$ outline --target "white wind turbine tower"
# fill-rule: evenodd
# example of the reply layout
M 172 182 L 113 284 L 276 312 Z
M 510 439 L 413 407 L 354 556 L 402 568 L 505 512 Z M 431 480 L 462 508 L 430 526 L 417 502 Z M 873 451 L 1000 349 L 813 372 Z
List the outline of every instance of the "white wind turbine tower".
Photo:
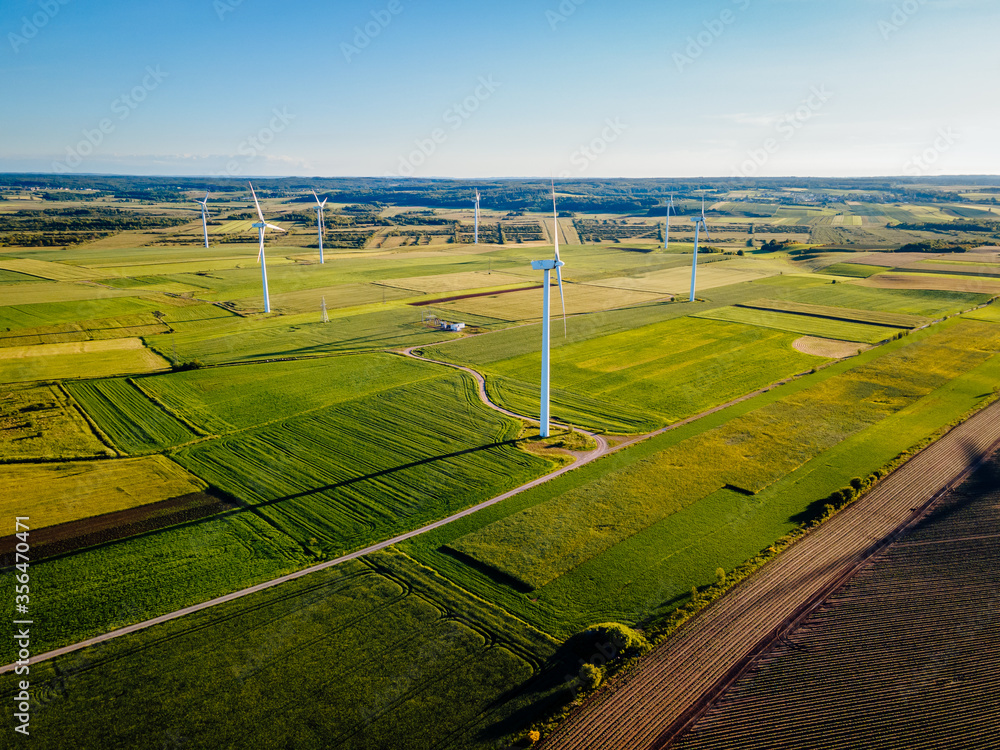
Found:
M 210 194 L 207 191 L 204 200 L 195 200 L 201 206 L 202 212 L 203 224 L 205 247 L 209 249 L 209 240 L 207 230 L 207 201 Z
M 265 229 L 269 228 L 281 232 L 287 231 L 265 221 L 254 190 L 250 182 L 250 187 L 253 196 L 260 222 L 251 225 L 259 230 L 259 251 L 258 260 L 261 264 L 262 272 L 262 282 L 264 302 L 264 310 L 266 314 L 271 312 L 270 306 L 265 257 L 264 244 Z
M 540 437 L 549 438 L 550 392 L 550 272 L 554 269 L 557 275 L 558 284 L 563 307 L 564 333 L 566 325 L 566 311 L 561 278 L 561 267 L 565 265 L 559 258 L 559 234 L 558 217 L 553 183 L 552 192 L 554 215 L 554 260 L 532 261 L 532 269 L 544 271 L 543 292 L 541 395 L 540 414 Z
M 475 205 L 475 219 L 474 240 L 474 244 L 478 245 L 479 216 L 480 210 L 480 194 L 477 188 L 476 192 Z
M 667 207 L 664 240 L 664 250 L 668 250 L 669 246 L 670 218 L 671 210 L 676 216 L 676 210 L 673 199 L 673 194 L 671 194 Z
M 321 203 L 318 198 L 314 190 L 312 191 L 317 203 L 317 223 L 319 238 L 319 247 L 320 263 L 324 265 L 323 235 L 325 228 L 325 224 L 323 211 L 328 198 L 325 198 Z
M 695 229 L 694 250 L 691 282 L 690 303 L 695 301 L 697 266 L 700 231 L 704 231 L 706 238 L 708 237 L 707 225 L 705 216 L 704 197 L 701 215 L 691 220 L 695 223 Z

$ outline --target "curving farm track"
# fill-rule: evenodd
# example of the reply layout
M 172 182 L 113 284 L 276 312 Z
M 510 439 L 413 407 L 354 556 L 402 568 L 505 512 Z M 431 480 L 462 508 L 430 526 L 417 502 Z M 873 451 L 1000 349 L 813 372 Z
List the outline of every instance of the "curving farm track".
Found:
M 636 670 L 610 683 L 576 712 L 542 745 L 547 750 L 665 748 L 708 707 L 715 698 L 747 668 L 756 656 L 803 618 L 852 575 L 870 558 L 920 519 L 943 492 L 963 480 L 1000 446 L 1000 403 L 996 403 L 951 431 L 880 483 L 863 498 L 828 521 L 703 612 L 674 637 L 647 656 Z
M 354 552 L 217 598 L 109 632 L 71 645 L 36 655 L 30 658 L 30 663 L 34 664 L 129 634 L 253 594 L 312 573 L 354 560 L 431 531 L 482 510 L 596 460 L 621 446 L 611 447 L 603 436 L 585 432 L 596 442 L 596 447 L 588 452 L 575 453 L 573 462 L 521 486 L 440 520 Z M 487 407 L 515 418 L 530 421 L 538 421 L 504 409 L 491 401 L 486 393 L 484 376 L 469 368 L 425 358 L 412 353 L 412 349 L 405 349 L 403 355 L 424 361 L 447 366 L 468 373 L 477 381 L 479 397 Z M 0 666 L 0 674 L 12 672 L 17 665 L 11 663 Z

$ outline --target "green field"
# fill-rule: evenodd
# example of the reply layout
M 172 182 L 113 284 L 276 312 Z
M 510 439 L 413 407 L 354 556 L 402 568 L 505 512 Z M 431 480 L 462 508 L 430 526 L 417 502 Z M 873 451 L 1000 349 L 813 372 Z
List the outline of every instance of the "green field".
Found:
M 168 363 L 151 350 L 142 347 L 137 338 L 62 344 L 45 344 L 37 346 L 0 348 L 0 382 L 11 383 L 65 379 L 106 377 L 123 373 L 137 373 L 158 371 L 168 368 Z
M 5 295 L 0 298 L 7 300 L 6 304 L 0 307 L 0 329 L 21 329 L 65 323 L 116 318 L 150 312 L 158 308 L 154 303 L 134 297 L 117 297 L 105 299 L 75 298 L 72 289 L 64 293 L 60 292 L 51 296 L 68 297 L 65 301 L 55 301 L 31 303 L 29 296 L 24 303 L 17 304 Z M 54 292 L 49 284 L 27 285 L 31 289 L 43 288 L 47 292 Z M 101 291 L 91 293 L 84 289 L 83 294 L 101 294 Z
M 713 320 L 735 322 L 817 337 L 872 344 L 892 338 L 899 331 L 892 328 L 780 312 L 739 307 L 729 307 L 698 314 L 699 317 Z
M 865 323 L 887 327 L 914 328 L 931 322 L 928 318 L 905 314 L 863 310 L 855 310 L 848 308 L 808 304 L 783 300 L 760 299 L 744 303 L 736 307 L 794 313 L 810 316 Z
M 608 311 L 570 317 L 565 338 L 555 327 L 552 342 L 553 359 L 558 358 L 557 349 L 616 333 L 628 333 L 641 327 L 731 305 L 743 304 L 763 297 L 811 304 L 904 314 L 933 318 L 962 311 L 989 300 L 990 295 L 930 290 L 891 290 L 860 287 L 843 283 L 834 284 L 808 275 L 784 275 L 708 290 L 704 302 L 648 305 L 632 309 Z M 426 350 L 436 358 L 489 370 L 492 363 L 538 353 L 540 349 L 540 326 L 531 325 L 516 327 Z
M 0 269 L 29 275 L 48 280 L 61 281 L 85 280 L 99 278 L 104 274 L 64 264 L 39 260 L 4 257 L 0 259 Z
M 1000 305 L 994 304 L 966 314 L 964 317 L 971 319 L 993 322 L 1000 322 Z
M 485 511 L 477 518 L 407 544 L 419 558 L 481 592 L 553 632 L 567 633 L 585 625 L 588 617 L 613 619 L 640 605 L 658 606 L 684 596 L 686 589 L 710 581 L 718 558 L 731 564 L 736 556 L 718 544 L 731 544 L 737 527 L 741 562 L 795 526 L 789 518 L 861 472 L 850 467 L 870 466 L 869 472 L 983 398 L 985 384 L 1000 372 L 995 352 L 1000 332 L 988 324 L 965 322 L 929 335 L 925 332 L 858 358 L 863 364 L 853 370 L 846 362 L 761 399 L 764 406 L 735 408 L 703 425 L 692 425 L 644 444 L 628 458 L 617 455 L 564 480 L 533 492 L 500 509 Z M 541 604 L 525 606 L 517 593 L 443 553 L 441 544 L 467 555 L 523 584 Z M 658 599 L 645 572 L 643 553 L 669 587 Z M 826 489 L 788 490 L 802 481 L 803 475 L 828 483 Z M 757 492 L 753 497 L 723 487 L 731 483 Z M 909 380 L 906 390 L 890 385 L 897 380 Z M 752 534 L 741 527 L 764 523 Z M 832 459 L 846 450 L 849 460 Z
M 18 386 L 7 384 L 0 396 L 0 453 L 5 459 L 32 460 L 61 459 L 115 455 L 114 451 L 102 443 L 94 434 L 90 426 L 63 389 L 57 385 Z
M 101 340 L 117 338 L 135 338 L 163 333 L 170 329 L 150 313 L 139 314 L 92 321 L 83 321 L 17 329 L 0 334 L 0 348 L 5 347 Z
M 0 269 L 0 285 L 5 285 L 9 284 L 22 283 L 41 282 L 42 280 L 37 277 L 13 271 Z
M 162 455 L 137 458 L 93 461 L 7 464 L 0 466 L 0 511 L 10 516 L 24 515 L 30 509 L 31 528 L 36 529 L 147 504 L 204 490 L 202 482 Z
M 35 641 L 38 652 L 72 643 L 199 602 L 303 568 L 316 559 L 295 542 L 256 515 L 243 512 L 187 523 L 104 544 L 64 556 L 31 564 L 33 590 L 60 592 L 59 596 L 45 599 L 47 618 L 36 624 Z M 134 477 L 136 491 L 143 490 L 142 477 Z M 146 461 L 150 458 L 127 460 Z
M 549 461 L 524 452 L 514 443 L 521 424 L 480 405 L 470 377 L 430 365 L 382 355 L 352 359 L 326 375 L 332 382 L 354 366 L 353 387 L 342 385 L 338 400 L 308 402 L 292 393 L 283 401 L 258 400 L 239 422 L 239 393 L 266 393 L 266 368 L 228 368 L 172 374 L 161 379 L 191 377 L 172 386 L 177 393 L 205 391 L 223 414 L 244 426 L 224 437 L 179 448 L 175 460 L 225 495 L 248 507 L 216 518 L 121 540 L 101 549 L 42 564 L 39 570 L 51 570 L 65 606 L 88 614 L 63 620 L 45 636 L 64 642 L 109 626 L 95 597 L 135 601 L 138 614 L 150 616 L 266 578 L 270 571 L 289 569 L 371 543 L 437 519 L 537 477 L 553 466 Z M 136 396 L 123 379 L 97 384 L 101 407 L 94 410 L 94 419 L 124 444 L 139 438 L 127 431 L 127 414 L 131 412 L 139 422 L 154 406 Z M 119 576 L 106 595 L 85 582 L 86 571 L 95 567 L 114 569 L 127 559 L 146 559 L 144 569 Z M 284 375 L 300 374 L 302 392 L 316 388 L 317 362 L 286 363 Z M 214 541 L 203 548 L 197 540 L 204 533 Z M 163 578 L 156 577 L 156 566 L 164 565 Z M 365 358 L 374 361 L 369 368 L 359 367 Z M 189 401 L 187 414 L 199 416 Z M 224 382 L 231 370 L 236 384 Z M 184 565 L 192 570 L 179 579 Z M 206 575 L 205 566 L 220 568 Z M 162 428 L 156 438 L 166 442 Z M 139 386 L 154 379 L 138 379 Z
M 365 395 L 267 426 L 247 430 L 232 436 L 180 449 L 175 457 L 181 465 L 239 500 L 258 507 L 257 512 L 297 540 L 328 556 L 346 552 L 429 522 L 515 487 L 549 470 L 550 462 L 521 451 L 513 442 L 520 432 L 521 424 L 479 404 L 473 381 L 467 375 L 447 370 L 437 376 Z M 423 365 L 424 372 L 435 373 L 433 366 Z
M 221 434 L 281 420 L 426 379 L 441 376 L 442 370 L 414 360 L 387 354 L 326 357 L 305 360 L 193 370 L 149 377 L 136 381 L 141 390 L 148 393 L 174 413 L 209 432 Z
M 792 346 L 795 336 L 743 325 L 690 318 L 680 318 L 564 345 L 552 351 L 553 415 L 557 419 L 590 428 L 615 432 L 640 432 L 688 417 L 815 366 L 824 360 L 798 352 Z M 501 404 L 520 413 L 535 414 L 538 410 L 539 354 L 533 353 L 504 360 L 478 364 L 486 373 L 490 391 Z M 481 352 L 481 340 L 447 344 L 426 350 L 427 355 L 455 361 Z
M 153 403 L 139 388 L 134 379 L 112 379 L 108 380 L 91 380 L 68 384 L 67 389 L 88 414 L 117 447 L 127 453 L 141 453 L 159 450 L 192 440 L 197 436 L 188 428 Z
M 118 641 L 52 660 L 33 669 L 33 686 L 52 697 L 36 712 L 31 741 L 40 748 L 63 748 L 69 736 L 80 746 L 137 747 L 152 740 L 154 748 L 183 737 L 183 747 L 207 749 L 253 743 L 259 747 L 454 748 L 493 746 L 511 732 L 511 718 L 528 710 L 539 694 L 520 689 L 556 651 L 557 642 L 492 606 L 472 597 L 399 554 L 381 553 L 205 612 L 148 630 L 132 639 Z M 192 724 L 187 708 L 189 684 L 199 684 L 207 699 L 199 701 L 199 721 Z M 115 702 L 102 699 L 106 684 L 116 684 L 122 695 Z M 5 693 L 13 675 L 5 675 L 0 682 Z M 282 721 L 274 721 L 274 711 L 281 711 Z
M 853 283 L 830 284 L 824 281 L 808 279 L 798 280 L 786 277 L 762 279 L 754 284 L 762 292 L 758 296 L 775 297 L 771 288 L 781 288 L 793 283 L 797 288 L 781 295 L 781 299 L 809 304 L 906 314 L 935 319 L 968 309 L 989 300 L 993 295 L 955 291 L 908 289 L 883 289 L 860 286 Z
M 540 288 L 507 292 L 439 303 L 443 318 L 461 320 L 470 315 L 493 318 L 512 322 L 542 319 L 543 292 Z M 565 309 L 568 315 L 573 315 L 655 302 L 663 298 L 666 294 L 617 289 L 609 287 L 575 284 L 568 283 L 564 284 Z M 561 314 L 562 303 L 558 296 L 558 290 L 553 287 L 555 309 Z
M 665 420 L 652 412 L 621 402 L 599 397 L 592 397 L 566 389 L 557 387 L 550 390 L 551 418 L 557 423 L 571 425 L 595 432 L 619 435 L 644 434 L 663 426 Z M 537 381 L 532 383 L 487 373 L 485 377 L 487 393 L 491 401 L 517 413 L 537 418 L 540 411 L 540 387 Z
M 328 309 L 344 308 L 409 298 L 420 295 L 413 292 L 375 284 L 342 284 L 334 286 L 314 288 L 271 295 L 272 309 L 285 313 L 318 313 L 321 309 L 324 298 Z M 258 309 L 261 305 L 260 294 L 249 298 L 235 300 L 235 305 L 241 309 Z
M 331 311 L 329 324 L 321 324 L 318 308 L 315 314 L 257 319 L 234 318 L 217 320 L 185 327 L 174 326 L 178 333 L 148 338 L 151 348 L 170 358 L 174 350 L 182 361 L 199 360 L 206 364 L 241 362 L 289 357 L 305 357 L 341 352 L 373 351 L 434 343 L 459 337 L 421 323 L 421 313 L 433 310 L 388 304 L 384 307 L 375 305 L 338 312 Z M 465 317 L 469 325 L 494 324 L 499 321 Z

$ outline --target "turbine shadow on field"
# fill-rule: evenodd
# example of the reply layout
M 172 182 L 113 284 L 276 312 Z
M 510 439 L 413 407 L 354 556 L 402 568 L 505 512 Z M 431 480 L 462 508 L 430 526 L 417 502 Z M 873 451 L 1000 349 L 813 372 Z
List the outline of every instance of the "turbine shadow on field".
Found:
M 467 566 L 473 569 L 497 583 L 511 588 L 523 594 L 527 594 L 534 590 L 532 586 L 491 566 L 480 561 L 475 558 L 447 545 L 443 545 L 439 551 L 452 557 Z
M 249 359 L 255 362 L 262 359 L 284 358 L 291 359 L 321 355 L 342 354 L 346 353 L 351 354 L 363 352 L 361 348 L 353 349 L 349 347 L 360 344 L 368 344 L 372 350 L 379 350 L 390 349 L 396 346 L 402 347 L 412 343 L 412 332 L 405 331 L 393 336 L 360 336 L 348 339 L 343 339 L 285 350 L 253 354 Z M 246 360 L 226 363 L 226 365 L 237 366 L 247 364 Z
M 461 456 L 508 446 L 515 447 L 519 441 L 509 440 L 426 458 L 368 474 L 313 488 L 289 495 L 255 503 L 247 502 L 218 487 L 211 487 L 209 492 L 223 501 L 238 506 L 226 511 L 168 526 L 151 529 L 130 535 L 104 541 L 88 546 L 51 555 L 45 561 L 50 561 L 103 548 L 111 547 L 138 539 L 151 537 L 189 527 L 226 519 L 249 512 L 290 538 L 295 539 L 289 531 L 275 524 L 274 520 L 259 513 L 260 509 L 321 493 L 350 486 L 410 469 Z M 375 544 L 382 539 L 376 539 L 368 543 Z M 407 517 L 398 514 L 397 519 Z M 386 529 L 388 533 L 398 529 Z
M 384 477 L 403 471 L 458 457 L 496 449 L 506 446 L 516 447 L 519 440 L 509 440 L 501 442 L 494 443 L 421 459 L 397 466 L 313 488 L 296 493 L 273 499 L 251 504 L 250 508 L 262 508 L 324 492 L 350 486 L 367 481 Z

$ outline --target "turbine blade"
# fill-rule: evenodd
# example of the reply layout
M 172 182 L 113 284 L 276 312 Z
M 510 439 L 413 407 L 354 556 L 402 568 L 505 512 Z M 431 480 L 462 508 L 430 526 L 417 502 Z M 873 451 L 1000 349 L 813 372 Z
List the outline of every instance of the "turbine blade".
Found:
M 311 191 L 314 196 L 314 197 L 316 201 L 318 205 L 320 202 L 316 193 L 314 192 L 316 191 Z
M 257 212 L 261 223 L 266 223 L 265 221 L 254 190 L 252 186 L 252 183 L 248 183 L 250 187 L 255 203 Z
M 275 225 L 267 223 L 264 223 L 266 227 L 274 230 L 282 232 L 288 231 L 284 229 Z
M 559 252 L 559 233 L 558 216 L 556 204 L 556 200 L 554 190 L 554 179 L 552 185 L 552 193 L 554 216 L 554 245 L 555 259 L 558 263 L 560 259 Z
M 568 336 L 568 332 L 566 318 L 566 309 L 561 276 L 561 266 L 556 266 L 557 278 L 563 311 L 564 333 L 564 337 Z

